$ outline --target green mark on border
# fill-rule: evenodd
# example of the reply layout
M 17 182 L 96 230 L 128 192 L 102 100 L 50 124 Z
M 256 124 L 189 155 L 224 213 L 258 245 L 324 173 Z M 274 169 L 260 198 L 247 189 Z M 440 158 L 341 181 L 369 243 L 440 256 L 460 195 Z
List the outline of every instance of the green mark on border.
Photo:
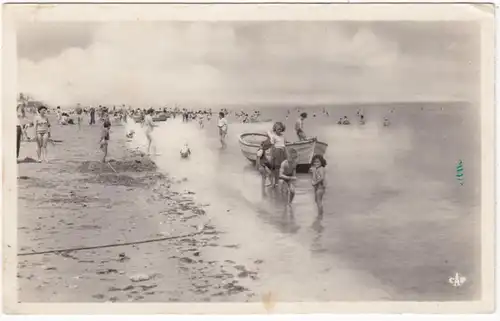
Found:
M 458 182 L 459 180 L 460 185 L 464 185 L 464 181 L 463 166 L 463 161 L 461 160 L 459 160 L 458 165 L 456 167 L 456 175 Z

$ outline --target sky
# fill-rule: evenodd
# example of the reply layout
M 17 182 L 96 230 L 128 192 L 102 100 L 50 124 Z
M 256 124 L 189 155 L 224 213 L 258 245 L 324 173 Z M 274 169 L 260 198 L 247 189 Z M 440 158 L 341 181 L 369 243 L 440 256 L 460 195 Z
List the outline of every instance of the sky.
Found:
M 348 22 L 133 22 L 111 23 L 36 23 L 23 25 L 18 31 L 18 89 L 53 105 L 69 105 L 80 103 L 85 105 L 106 104 L 154 105 L 189 104 L 209 105 L 218 104 L 298 104 L 452 100 L 475 101 L 479 87 L 479 27 L 473 23 L 457 22 Z

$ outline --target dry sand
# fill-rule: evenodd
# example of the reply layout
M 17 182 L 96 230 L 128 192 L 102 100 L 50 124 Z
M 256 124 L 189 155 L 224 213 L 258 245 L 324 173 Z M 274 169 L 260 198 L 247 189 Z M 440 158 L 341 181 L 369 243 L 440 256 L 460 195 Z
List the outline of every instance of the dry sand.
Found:
M 139 152 L 127 150 L 123 126 L 113 126 L 109 151 L 111 166 L 99 162 L 100 156 L 98 146 L 100 126 L 63 126 L 55 125 L 52 137 L 63 141 L 49 146 L 49 163 L 19 163 L 18 168 L 18 290 L 18 301 L 23 302 L 118 302 L 137 301 L 158 302 L 181 301 L 249 301 L 255 294 L 250 290 L 252 281 L 258 278 L 258 263 L 250 269 L 236 262 L 212 257 L 214 252 L 205 250 L 219 245 L 219 232 L 207 220 L 204 209 L 207 205 L 196 204 L 190 191 L 176 191 L 179 182 L 156 171 L 156 165 Z M 63 250 L 81 247 L 89 247 L 162 238 L 163 237 L 178 237 L 170 240 L 140 244 L 75 251 Z M 20 157 L 35 157 L 35 143 L 26 142 L 22 144 Z M 37 254 L 33 252 L 55 251 L 55 253 Z

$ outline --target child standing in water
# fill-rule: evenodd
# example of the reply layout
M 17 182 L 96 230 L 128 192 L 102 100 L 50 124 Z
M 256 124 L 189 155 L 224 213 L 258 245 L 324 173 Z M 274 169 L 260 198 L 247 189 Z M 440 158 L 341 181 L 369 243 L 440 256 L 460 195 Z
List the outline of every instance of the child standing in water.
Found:
M 319 155 L 315 155 L 312 159 L 311 165 L 312 181 L 312 185 L 314 189 L 315 196 L 315 200 L 317 207 L 319 216 L 323 216 L 323 205 L 322 203 L 326 185 L 325 174 L 325 168 L 327 164 L 323 156 Z
M 287 197 L 287 205 L 290 207 L 295 195 L 296 168 L 297 166 L 298 154 L 295 149 L 290 149 L 287 154 L 287 159 L 283 161 L 280 167 L 279 174 L 279 178 L 282 190 Z
M 218 125 L 219 131 L 219 135 L 222 148 L 226 148 L 227 145 L 226 144 L 225 140 L 227 135 L 228 129 L 228 123 L 225 117 L 225 113 L 221 111 L 219 114 L 219 120 Z
M 34 121 L 34 127 L 36 135 L 37 146 L 37 150 L 38 162 L 47 161 L 47 144 L 50 137 L 50 130 L 51 126 L 48 118 L 46 115 L 47 107 L 41 105 L 38 109 L 38 115 L 35 116 Z
M 286 128 L 284 124 L 280 122 L 276 122 L 273 126 L 273 130 L 268 133 L 269 138 L 272 145 L 271 154 L 271 158 L 270 163 L 271 161 L 272 168 L 274 175 L 274 187 L 276 187 L 279 181 L 279 175 L 280 167 L 287 156 L 285 144 L 285 139 L 283 135 Z
M 262 142 L 261 146 L 257 152 L 257 159 L 256 164 L 259 171 L 262 177 L 262 185 L 261 185 L 263 194 L 265 192 L 266 182 L 268 178 L 271 183 L 268 185 L 272 185 L 271 177 L 271 173 L 272 165 L 267 157 L 266 153 L 272 146 L 272 145 L 269 139 Z
M 101 135 L 100 145 L 100 149 L 103 151 L 103 155 L 102 162 L 105 163 L 108 152 L 108 144 L 110 137 L 110 129 L 111 125 L 109 121 L 104 121 L 103 125 L 103 129 Z

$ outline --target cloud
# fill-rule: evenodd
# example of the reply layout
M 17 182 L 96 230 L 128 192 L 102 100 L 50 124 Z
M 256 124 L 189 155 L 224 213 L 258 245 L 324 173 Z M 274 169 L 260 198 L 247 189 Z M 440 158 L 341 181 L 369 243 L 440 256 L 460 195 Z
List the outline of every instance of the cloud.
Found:
M 401 50 L 399 42 L 367 27 L 352 28 L 348 31 L 337 24 L 313 23 L 308 24 L 288 23 L 246 24 L 230 23 L 140 23 L 104 24 L 94 28 L 91 44 L 67 48 L 57 54 L 40 60 L 27 58 L 19 59 L 19 89 L 51 104 L 61 105 L 82 104 L 104 104 L 161 105 L 177 103 L 215 104 L 220 103 L 353 101 L 360 100 L 407 100 L 437 97 L 454 98 L 467 95 L 467 82 L 459 81 L 468 78 L 466 70 L 459 74 L 461 60 L 453 60 L 453 51 L 461 51 L 460 47 L 447 46 L 450 54 L 427 57 L 413 56 Z

